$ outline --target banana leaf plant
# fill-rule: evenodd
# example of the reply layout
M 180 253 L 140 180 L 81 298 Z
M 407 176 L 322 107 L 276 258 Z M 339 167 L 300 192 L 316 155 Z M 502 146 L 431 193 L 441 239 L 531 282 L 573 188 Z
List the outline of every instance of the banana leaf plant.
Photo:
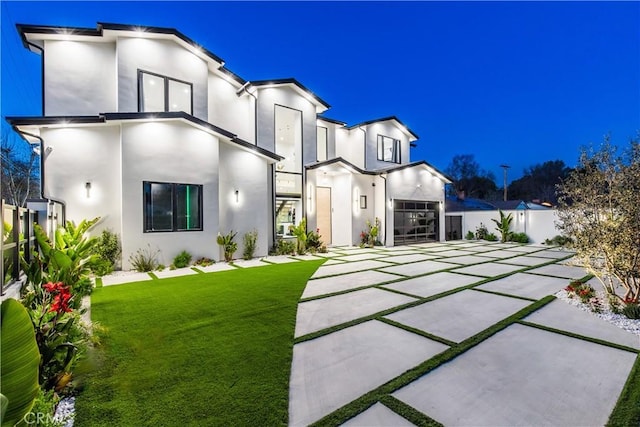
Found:
M 506 216 L 503 211 L 499 209 L 499 214 L 500 216 L 499 220 L 493 219 L 491 220 L 497 225 L 496 229 L 501 235 L 501 242 L 505 242 L 509 241 L 513 233 L 510 231 L 511 225 L 513 221 L 513 217 L 511 213 Z

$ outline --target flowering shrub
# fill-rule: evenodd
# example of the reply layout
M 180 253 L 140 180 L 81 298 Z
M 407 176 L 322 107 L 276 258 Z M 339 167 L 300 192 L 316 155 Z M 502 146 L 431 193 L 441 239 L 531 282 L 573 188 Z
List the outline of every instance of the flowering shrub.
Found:
M 601 304 L 596 295 L 594 288 L 587 284 L 580 281 L 573 281 L 564 289 L 567 293 L 569 298 L 578 297 L 582 303 L 588 305 L 592 311 L 597 312 L 601 312 L 602 308 Z
M 376 217 L 373 224 L 368 219 L 366 222 L 367 230 L 360 233 L 360 240 L 361 238 L 360 246 L 362 247 L 367 246 L 372 247 L 375 245 L 383 245 L 378 238 L 379 232 L 381 225 L 380 219 Z

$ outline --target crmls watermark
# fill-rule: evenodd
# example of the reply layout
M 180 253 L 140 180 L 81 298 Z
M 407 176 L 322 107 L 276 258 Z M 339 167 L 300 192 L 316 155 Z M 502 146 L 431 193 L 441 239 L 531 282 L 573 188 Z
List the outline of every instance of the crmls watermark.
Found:
M 22 418 L 26 425 L 53 424 L 55 420 L 53 415 L 48 413 L 36 412 L 29 412 Z

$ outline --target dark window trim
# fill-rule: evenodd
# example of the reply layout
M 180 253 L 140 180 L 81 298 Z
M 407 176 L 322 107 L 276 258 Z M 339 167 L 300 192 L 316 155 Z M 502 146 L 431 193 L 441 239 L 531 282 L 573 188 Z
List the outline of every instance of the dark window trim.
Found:
M 328 136 L 329 136 L 328 128 L 324 126 L 317 126 L 317 129 L 324 129 L 326 138 L 325 141 L 325 158 L 324 160 L 320 160 L 318 155 L 318 151 L 316 154 L 316 161 L 325 161 L 329 159 L 328 150 L 329 152 L 329 140 Z M 316 152 L 318 148 L 317 133 L 316 131 L 316 133 Z
M 382 161 L 386 163 L 390 163 L 399 164 L 401 163 L 401 140 L 387 136 L 386 135 L 378 134 L 377 137 L 376 155 L 378 161 Z M 384 160 L 384 147 L 383 138 L 387 138 L 393 140 L 393 145 L 392 158 L 397 158 L 397 160 Z M 379 157 L 381 152 L 380 147 L 381 142 L 383 145 L 382 154 L 382 158 Z
M 138 77 L 138 112 L 144 112 L 144 94 L 143 75 L 146 74 L 154 76 L 163 79 L 164 85 L 164 112 L 170 112 L 169 107 L 169 81 L 173 81 L 184 84 L 189 85 L 191 90 L 190 93 L 190 112 L 184 112 L 193 116 L 193 107 L 194 103 L 193 98 L 193 83 L 164 75 L 141 69 L 137 69 Z
M 203 231 L 203 225 L 204 221 L 203 214 L 203 184 L 197 184 L 179 183 L 156 181 L 143 181 L 143 195 L 142 199 L 143 203 L 143 233 L 150 233 L 193 232 Z M 172 195 L 172 230 L 153 230 L 149 229 L 147 211 L 147 199 L 145 191 L 145 186 L 148 184 L 154 184 L 171 185 Z M 200 220 L 200 227 L 191 229 L 178 229 L 178 221 L 176 213 L 177 211 L 177 207 L 176 186 L 186 185 L 199 187 L 198 198 L 198 212 Z

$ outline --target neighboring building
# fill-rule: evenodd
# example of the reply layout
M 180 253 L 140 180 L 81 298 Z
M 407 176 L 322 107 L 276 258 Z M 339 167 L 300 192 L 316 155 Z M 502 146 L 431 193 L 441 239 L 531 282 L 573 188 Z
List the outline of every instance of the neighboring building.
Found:
M 99 226 L 121 234 L 124 268 L 128 268 L 128 257 L 148 244 L 161 249 L 165 265 L 184 248 L 194 255 L 221 259 L 215 236 L 237 230 L 240 247 L 243 233 L 255 229 L 259 232 L 257 255 L 265 255 L 278 238 L 288 237 L 289 226 L 306 217 L 308 230 L 318 228 L 326 245 L 357 245 L 367 220 L 382 219 L 381 241 L 386 245 L 444 240 L 444 185 L 450 181 L 426 161 L 410 162 L 410 146 L 419 138 L 394 116 L 350 126 L 322 115 L 330 106 L 295 79 L 247 81 L 228 70 L 221 59 L 174 29 L 99 23 L 96 29 L 17 25 L 25 47 L 43 57 L 43 112 L 41 117 L 11 117 L 7 119 L 28 142 L 42 145 L 42 199 L 63 201 L 66 219 L 103 218 Z
M 447 196 L 445 206 L 446 215 L 445 220 L 446 240 L 457 240 L 465 237 L 469 231 L 474 232 L 482 223 L 491 232 L 498 234 L 495 223 L 491 219 L 499 219 L 499 211 L 502 210 L 506 214 L 511 214 L 513 218 L 512 231 L 519 233 L 524 233 L 528 235 L 531 243 L 541 243 L 556 236 L 562 234 L 556 225 L 558 219 L 556 210 L 548 206 L 532 202 L 526 202 L 522 200 L 488 201 L 472 198 L 467 198 L 463 196 Z

